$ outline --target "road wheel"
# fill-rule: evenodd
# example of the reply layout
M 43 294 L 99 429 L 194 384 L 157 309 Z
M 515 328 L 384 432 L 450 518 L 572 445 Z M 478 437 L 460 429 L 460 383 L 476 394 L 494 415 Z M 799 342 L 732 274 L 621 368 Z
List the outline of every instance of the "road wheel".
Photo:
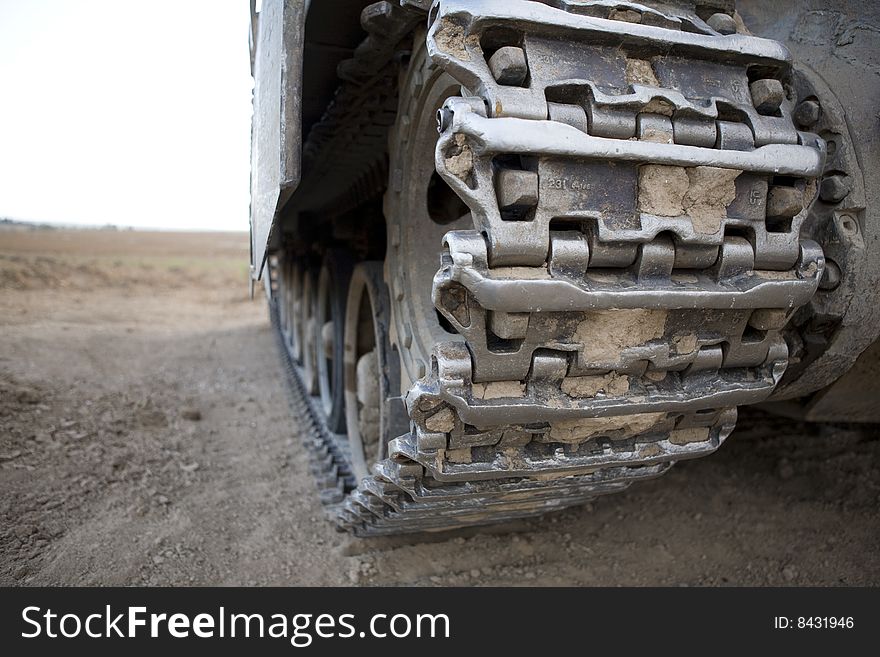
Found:
M 388 291 L 383 279 L 383 263 L 370 261 L 358 264 L 354 269 L 350 283 L 345 316 L 344 345 L 344 380 L 346 420 L 353 470 L 358 480 L 369 475 L 372 465 L 387 455 L 384 437 L 388 419 L 384 417 L 384 400 L 396 394 L 396 382 L 390 374 L 392 369 L 389 365 L 390 349 L 388 334 L 390 322 L 390 305 Z
M 398 116 L 408 118 L 393 125 L 390 143 L 390 170 L 401 177 L 400 185 L 391 184 L 384 197 L 384 211 L 388 224 L 389 240 L 386 259 L 386 277 L 393 300 L 391 340 L 400 354 L 401 390 L 409 389 L 413 382 L 425 375 L 430 365 L 432 348 L 436 343 L 460 340 L 436 311 L 432 299 L 433 278 L 439 264 L 443 237 L 449 231 L 474 227 L 468 209 L 435 170 L 434 151 L 438 137 L 436 113 L 448 97 L 458 95 L 461 85 L 450 76 L 432 65 L 425 48 L 423 36 L 417 36 L 415 49 L 408 67 L 402 75 Z

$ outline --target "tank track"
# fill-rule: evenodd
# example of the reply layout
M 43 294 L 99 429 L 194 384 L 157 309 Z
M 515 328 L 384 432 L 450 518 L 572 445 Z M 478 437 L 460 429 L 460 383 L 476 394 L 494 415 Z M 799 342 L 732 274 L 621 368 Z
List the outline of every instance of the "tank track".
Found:
M 422 466 L 404 452 L 414 443 L 400 438 L 400 445 L 391 456 L 378 464 L 373 475 L 357 485 L 351 471 L 346 436 L 328 431 L 315 397 L 306 394 L 301 380 L 301 369 L 290 356 L 289 345 L 281 330 L 278 305 L 272 302 L 270 313 L 284 367 L 291 410 L 301 424 L 301 434 L 310 459 L 310 470 L 318 486 L 321 502 L 340 527 L 360 536 L 371 536 L 444 530 L 468 526 L 503 522 L 580 504 L 602 494 L 622 491 L 633 481 L 652 478 L 665 472 L 671 464 L 636 467 L 607 468 L 597 472 L 547 481 L 519 478 L 502 478 L 484 481 L 441 482 L 424 473 Z
M 475 229 L 448 232 L 433 287 L 433 304 L 463 339 L 435 345 L 429 370 L 405 395 L 412 431 L 393 440 L 371 476 L 355 483 L 347 463 L 345 437 L 328 433 L 317 408 L 305 393 L 279 328 L 296 413 L 309 421 L 315 433 L 307 439 L 322 497 L 343 529 L 365 535 L 437 530 L 503 521 L 568 507 L 663 473 L 676 461 L 713 453 L 733 430 L 738 405 L 763 401 L 774 391 L 789 361 L 782 330 L 796 310 L 814 295 L 825 265 L 821 246 L 800 236 L 824 161 L 824 144 L 815 135 L 795 130 L 784 82 L 790 70 L 789 54 L 779 44 L 747 35 L 724 3 L 709 17 L 687 2 L 652 6 L 616 1 L 442 0 L 431 8 L 427 41 L 429 57 L 472 94 L 448 99 L 439 113 L 440 136 L 435 153 L 436 170 L 470 208 Z

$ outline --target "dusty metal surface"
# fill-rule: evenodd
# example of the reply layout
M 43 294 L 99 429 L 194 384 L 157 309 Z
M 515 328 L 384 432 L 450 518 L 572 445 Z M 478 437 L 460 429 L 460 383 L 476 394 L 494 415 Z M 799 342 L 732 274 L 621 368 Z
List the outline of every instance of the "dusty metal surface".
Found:
M 740 0 L 738 6 L 748 24 L 756 31 L 781 41 L 792 53 L 795 63 L 794 85 L 798 101 L 795 118 L 798 125 L 820 135 L 829 146 L 818 198 L 805 229 L 823 248 L 829 261 L 828 273 L 814 298 L 794 317 L 788 337 L 792 350 L 792 364 L 773 399 L 801 398 L 801 408 L 817 407 L 816 419 L 880 421 L 880 406 L 875 385 L 852 386 L 850 381 L 841 381 L 842 389 L 836 393 L 825 389 L 856 364 L 859 355 L 880 337 L 880 218 L 878 210 L 880 139 L 874 108 L 880 103 L 880 4 L 875 2 L 802 0 L 780 3 Z M 876 348 L 862 359 L 863 368 Z M 840 399 L 836 414 L 831 399 Z
M 505 520 L 569 506 L 663 472 L 676 462 L 716 451 L 735 426 L 737 406 L 811 393 L 843 372 L 871 340 L 874 328 L 857 335 L 856 322 L 874 312 L 859 301 L 858 291 L 871 278 L 865 188 L 854 143 L 833 93 L 810 71 L 797 67 L 783 43 L 750 35 L 729 2 L 642 4 L 625 2 L 442 0 L 431 6 L 422 32 L 427 2 L 375 3 L 362 13 L 367 39 L 337 69 L 343 85 L 305 144 L 305 182 L 288 205 L 293 227 L 271 272 L 278 288 L 273 317 L 279 326 L 297 411 L 308 416 L 321 495 L 342 527 L 360 535 L 436 530 Z M 375 352 L 349 337 L 345 357 L 326 337 L 338 333 L 341 318 L 325 321 L 305 293 L 315 257 L 344 243 L 363 260 L 378 257 L 364 226 L 384 191 L 384 280 L 391 306 L 380 322 L 388 341 L 377 362 L 389 392 L 382 392 L 380 446 L 355 440 L 357 468 L 337 408 L 320 402 L 311 363 L 346 364 L 348 404 L 376 396 L 354 376 Z M 296 241 L 306 220 L 322 221 L 328 233 Z M 296 349 L 294 309 L 300 308 L 303 350 Z M 817 418 L 835 404 L 813 402 Z M 435 113 L 441 137 L 431 131 Z
M 780 332 L 794 310 L 814 295 L 825 264 L 820 246 L 799 236 L 824 160 L 824 144 L 816 135 L 796 131 L 790 116 L 795 104 L 778 91 L 789 66 L 788 53 L 777 44 L 743 34 L 723 36 L 693 14 L 684 18 L 699 33 L 559 12 L 535 3 L 459 2 L 441 2 L 428 34 L 428 50 L 437 63 L 464 81 L 479 96 L 449 99 L 438 115 L 442 132 L 436 148 L 436 169 L 469 206 L 476 230 L 448 233 L 443 265 L 434 282 L 434 304 L 468 344 L 439 345 L 433 352 L 434 371 L 411 390 L 410 411 L 427 444 L 440 444 L 430 426 L 437 409 L 454 408 L 445 449 L 424 450 L 423 465 L 438 464 L 431 474 L 569 471 L 588 465 L 671 460 L 710 452 L 724 437 L 724 409 L 767 399 L 786 369 L 788 348 Z M 506 55 L 509 66 L 528 61 L 528 84 L 523 73 L 503 82 L 491 48 L 519 48 L 521 57 Z M 504 454 L 504 433 L 521 435 L 523 455 Z M 673 435 L 687 427 L 689 440 L 675 441 Z M 757 65 L 765 77 L 748 77 Z M 676 132 L 675 121 L 690 120 Z
M 253 49 L 254 99 L 254 114 L 252 128 L 251 181 L 251 268 L 254 279 L 262 275 L 267 246 L 275 223 L 276 212 L 300 181 L 301 104 L 301 58 L 304 22 L 306 8 L 303 0 L 264 0 L 260 11 L 252 21 L 252 36 L 257 46 Z

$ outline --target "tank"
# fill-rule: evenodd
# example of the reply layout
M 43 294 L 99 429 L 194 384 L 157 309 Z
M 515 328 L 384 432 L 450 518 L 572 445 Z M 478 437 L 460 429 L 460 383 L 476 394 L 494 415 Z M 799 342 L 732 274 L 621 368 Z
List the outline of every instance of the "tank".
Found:
M 252 279 L 263 282 L 297 421 L 305 435 L 320 496 L 340 528 L 361 535 L 432 531 L 500 522 L 569 507 L 661 475 L 678 461 L 706 456 L 718 449 L 735 428 L 738 407 L 748 405 L 811 421 L 879 421 L 876 375 L 880 371 L 877 202 L 880 9 L 874 2 L 685 0 L 401 0 L 393 2 L 266 0 L 252 7 L 251 60 L 255 79 L 251 187 Z

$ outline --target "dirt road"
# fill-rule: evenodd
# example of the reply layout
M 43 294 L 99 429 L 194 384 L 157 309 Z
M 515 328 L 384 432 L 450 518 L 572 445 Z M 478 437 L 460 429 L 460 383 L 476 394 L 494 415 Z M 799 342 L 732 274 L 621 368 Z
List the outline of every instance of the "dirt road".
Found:
M 511 527 L 428 538 L 360 541 L 335 532 L 316 500 L 295 418 L 290 415 L 264 301 L 246 297 L 246 235 L 1 229 L 0 234 L 0 584 L 245 584 L 302 585 L 364 584 L 467 585 L 779 585 L 880 583 L 880 434 L 875 427 L 808 426 L 745 412 L 738 430 L 715 456 L 678 465 L 669 475 L 583 507 Z

